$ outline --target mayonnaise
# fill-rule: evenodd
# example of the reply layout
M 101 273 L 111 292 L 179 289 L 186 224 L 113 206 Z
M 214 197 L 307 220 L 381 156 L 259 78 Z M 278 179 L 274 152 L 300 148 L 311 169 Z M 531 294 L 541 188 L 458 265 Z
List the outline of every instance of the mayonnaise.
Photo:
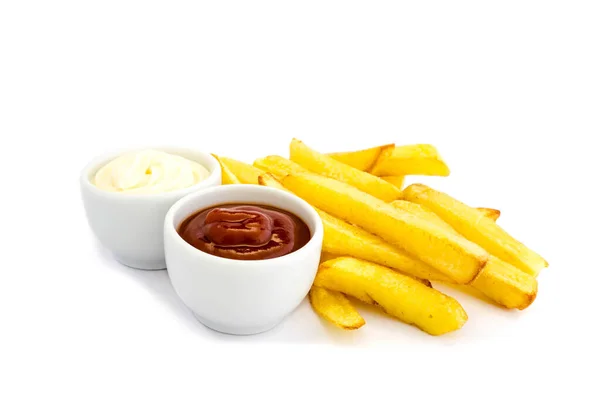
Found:
M 96 173 L 93 182 L 98 188 L 106 191 L 139 194 L 146 194 L 167 192 L 185 188 L 195 185 L 209 176 L 209 172 L 204 166 L 183 157 L 156 150 L 145 150 L 137 152 L 128 153 L 116 158 L 105 165 Z

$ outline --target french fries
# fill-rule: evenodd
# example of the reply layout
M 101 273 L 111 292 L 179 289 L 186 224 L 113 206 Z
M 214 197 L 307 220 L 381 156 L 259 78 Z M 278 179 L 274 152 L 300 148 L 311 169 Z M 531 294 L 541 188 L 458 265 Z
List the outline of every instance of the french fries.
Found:
M 362 150 L 349 152 L 344 152 L 330 153 L 327 155 L 338 161 L 353 167 L 362 171 L 368 171 L 374 164 L 383 150 L 389 148 L 395 147 L 394 143 L 386 145 L 379 146 Z
M 490 256 L 488 263 L 470 285 L 481 292 L 485 295 L 499 304 L 509 309 L 514 308 L 522 310 L 531 305 L 537 296 L 538 286 L 536 279 L 532 276 L 509 264 L 501 260 L 494 256 Z
M 223 185 L 232 184 L 240 184 L 242 183 L 236 176 L 227 166 L 221 159 L 220 157 L 215 154 L 211 154 L 219 161 L 221 167 L 222 183 Z
M 324 319 L 345 330 L 353 330 L 358 329 L 364 325 L 365 321 L 345 295 L 339 292 L 326 289 L 321 287 L 313 286 L 309 293 L 309 301 L 314 311 Z
M 450 170 L 434 146 L 427 144 L 419 144 L 415 145 L 399 146 L 384 149 L 373 166 L 370 171 L 373 175 L 382 176 L 399 175 L 403 176 L 408 175 L 423 175 L 446 176 L 450 175 Z
M 265 172 L 253 166 L 237 160 L 225 157 L 220 156 L 219 160 L 232 174 L 236 176 L 239 181 L 244 184 L 258 184 L 258 177 Z
M 361 227 L 403 249 L 413 256 L 430 265 L 444 275 L 446 275 L 456 282 L 465 284 L 471 282 L 486 263 L 489 256 L 487 252 L 475 244 L 456 234 L 441 229 L 432 223 L 396 208 L 347 184 L 323 176 L 308 174 L 290 174 L 282 180 L 284 186 L 314 206 L 337 217 Z
M 542 257 L 519 242 L 511 236 L 492 220 L 483 216 L 479 211 L 455 199 L 448 195 L 434 190 L 424 185 L 415 184 L 406 188 L 403 192 L 403 197 L 407 200 L 426 206 L 466 238 L 479 245 L 500 259 L 535 277 L 548 265 Z
M 323 223 L 324 229 L 323 251 L 338 256 L 349 256 L 362 259 L 389 267 L 411 276 L 422 279 L 424 284 L 428 280 L 449 281 L 447 277 L 425 263 L 410 256 L 399 248 L 388 243 L 379 237 L 372 234 L 359 227 L 350 224 L 323 211 L 317 209 Z
M 296 163 L 289 160 L 283 157 L 275 155 L 271 155 L 263 158 L 260 158 L 254 161 L 253 166 L 257 168 L 268 172 L 278 179 L 281 179 L 287 175 L 291 173 L 299 173 L 310 172 Z
M 345 295 L 341 293 L 318 287 L 312 286 L 309 295 L 309 300 L 314 311 L 326 320 L 343 329 L 348 330 L 358 329 L 363 326 L 365 322 L 356 309 Z M 322 252 L 321 254 L 320 263 L 322 263 L 338 257 L 339 256 L 330 253 Z
M 432 335 L 441 335 L 461 328 L 468 319 L 466 312 L 458 302 L 452 298 L 409 277 L 387 268 L 373 263 L 349 257 L 340 257 L 321 264 L 313 285 L 347 294 L 369 304 L 378 305 L 387 313 L 406 323 L 414 325 Z
M 517 268 L 500 260 L 494 256 L 490 256 L 488 262 L 470 285 L 497 303 L 507 308 L 512 308 L 525 309 L 535 300 L 537 293 L 537 282 L 535 278 L 523 272 Z M 442 229 L 456 232 L 453 228 L 436 214 L 422 205 L 405 201 L 400 200 L 390 203 L 395 206 L 401 208 L 433 223 Z
M 432 288 L 431 281 L 468 285 L 470 294 L 479 297 L 479 292 L 505 308 L 524 310 L 536 299 L 538 288 L 536 277 L 547 264 L 543 258 L 516 240 L 495 223 L 502 213 L 496 209 L 470 207 L 447 195 L 420 184 L 404 187 L 405 175 L 425 175 L 448 176 L 450 171 L 435 147 L 424 144 L 403 146 L 385 145 L 357 151 L 321 154 L 294 138 L 290 145 L 290 159 L 275 155 L 256 159 L 252 166 L 239 161 L 214 155 L 221 165 L 223 184 L 252 183 L 287 191 L 302 198 L 314 207 L 323 222 L 324 234 L 320 266 L 308 297 L 314 311 L 325 320 L 344 330 L 360 329 L 366 323 L 347 296 L 381 308 L 387 313 L 432 335 L 441 335 L 461 328 L 468 319 L 467 314 L 457 301 Z
M 388 202 L 399 198 L 402 192 L 395 186 L 375 176 L 352 167 L 336 160 L 328 156 L 315 151 L 297 139 L 293 139 L 290 145 L 290 160 L 298 164 L 312 172 L 318 174 L 347 183 L 367 193 L 384 201 Z
M 403 176 L 385 176 L 380 178 L 392 184 L 398 188 L 399 189 L 403 189 L 404 185 L 405 177 Z
M 477 208 L 477 210 L 487 217 L 493 220 L 493 221 L 497 221 L 501 214 L 501 211 L 496 209 L 488 208 Z

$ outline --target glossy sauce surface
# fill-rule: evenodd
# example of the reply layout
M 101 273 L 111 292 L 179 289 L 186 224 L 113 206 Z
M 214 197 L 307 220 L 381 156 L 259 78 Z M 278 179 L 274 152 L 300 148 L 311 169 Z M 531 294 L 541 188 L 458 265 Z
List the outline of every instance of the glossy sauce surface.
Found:
M 310 231 L 307 225 L 298 217 L 289 212 L 271 206 L 261 205 L 225 204 L 199 211 L 186 218 L 179 227 L 178 232 L 183 239 L 194 247 L 206 253 L 225 258 L 241 260 L 260 260 L 280 257 L 297 250 L 305 245 L 310 239 Z

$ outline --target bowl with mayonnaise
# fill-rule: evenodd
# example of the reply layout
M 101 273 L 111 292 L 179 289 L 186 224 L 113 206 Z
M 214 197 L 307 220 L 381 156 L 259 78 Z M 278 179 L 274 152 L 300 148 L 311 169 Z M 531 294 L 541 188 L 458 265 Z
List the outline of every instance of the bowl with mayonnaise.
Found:
M 89 163 L 83 170 L 80 177 L 81 194 L 89 225 L 100 243 L 109 250 L 117 261 L 129 267 L 150 270 L 162 269 L 166 268 L 164 255 L 163 230 L 165 216 L 172 205 L 185 196 L 198 190 L 221 185 L 221 170 L 218 161 L 208 153 L 187 149 L 162 147 L 138 149 L 117 152 L 98 157 Z

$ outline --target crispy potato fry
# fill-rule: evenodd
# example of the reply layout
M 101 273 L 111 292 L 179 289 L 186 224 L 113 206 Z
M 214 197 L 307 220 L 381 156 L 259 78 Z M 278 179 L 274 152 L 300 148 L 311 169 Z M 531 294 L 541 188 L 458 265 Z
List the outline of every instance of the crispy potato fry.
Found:
M 434 146 L 426 144 L 418 144 L 416 145 L 399 146 L 384 149 L 370 171 L 373 174 L 379 176 L 399 175 L 403 176 L 408 175 L 422 175 L 447 176 L 451 173 L 449 169 Z
M 368 171 L 374 164 L 383 150 L 387 148 L 393 148 L 395 144 L 389 144 L 351 152 L 342 152 L 330 153 L 327 155 L 338 161 L 353 167 L 362 171 Z
M 530 305 L 535 299 L 537 292 L 537 282 L 534 277 L 509 264 L 504 262 L 491 255 L 488 262 L 483 268 L 474 281 L 470 283 L 470 286 L 477 289 L 482 293 L 499 304 L 509 308 L 517 308 L 522 310 Z M 399 200 L 391 203 L 394 206 L 402 208 L 434 223 L 441 228 L 455 232 L 454 228 L 444 221 L 436 214 L 422 205 Z
M 380 199 L 387 202 L 397 199 L 401 196 L 401 191 L 393 185 L 375 176 L 352 167 L 336 160 L 326 155 L 316 152 L 297 139 L 293 139 L 290 145 L 290 159 L 298 164 L 314 173 L 344 182 L 355 187 Z
M 365 321 L 345 295 L 339 292 L 329 290 L 324 288 L 313 286 L 309 293 L 309 301 L 314 311 L 324 319 L 345 330 L 353 330 L 358 329 L 364 325 Z
M 280 181 L 271 174 L 269 173 L 262 173 L 258 178 L 258 184 L 264 186 L 265 186 L 271 187 L 290 192 L 280 183 Z
M 388 243 L 379 237 L 372 234 L 359 227 L 350 224 L 323 211 L 316 209 L 323 222 L 324 230 L 323 251 L 334 256 L 350 256 L 383 265 L 397 270 L 403 273 L 423 280 L 427 285 L 428 280 L 449 281 L 447 277 L 423 262 L 412 257 L 399 248 Z
M 378 305 L 389 314 L 407 323 L 412 324 L 432 335 L 441 335 L 461 328 L 468 319 L 466 312 L 456 300 L 405 275 L 380 265 L 349 257 L 341 257 L 326 262 L 320 265 L 314 284 L 317 286 L 344 293 L 370 304 Z
M 538 285 L 536 279 L 532 276 L 522 271 L 516 267 L 499 259 L 495 256 L 491 256 L 487 264 L 480 273 L 470 285 L 480 291 L 488 297 L 507 308 L 516 308 L 522 310 L 531 305 L 537 296 Z
M 278 179 L 281 179 L 292 172 L 297 173 L 304 173 L 309 171 L 299 165 L 298 164 L 283 157 L 275 155 L 271 155 L 266 157 L 260 158 L 253 162 L 254 167 L 258 168 L 270 173 Z
M 221 166 L 222 179 L 222 183 L 223 185 L 232 184 L 240 184 L 242 183 L 230 169 L 224 164 L 220 157 L 215 154 L 212 154 L 219 162 Z
M 489 255 L 480 247 L 457 234 L 443 230 L 432 223 L 395 207 L 340 181 L 313 174 L 290 174 L 282 180 L 284 186 L 316 207 L 348 222 L 355 224 L 396 245 L 458 283 L 470 283 L 486 263 Z
M 220 156 L 219 160 L 223 166 L 223 163 L 238 179 L 241 183 L 246 184 L 258 184 L 258 177 L 265 172 L 253 166 L 237 160 Z
M 501 211 L 496 209 L 488 208 L 475 208 L 479 211 L 484 215 L 494 221 L 497 221 L 501 214 Z
M 405 178 L 404 176 L 385 176 L 380 178 L 392 184 L 398 188 L 398 189 L 402 190 L 404 186 L 404 182 Z
M 537 276 L 548 264 L 542 257 L 512 237 L 497 224 L 489 218 L 484 217 L 481 212 L 455 199 L 448 195 L 434 190 L 424 185 L 415 184 L 406 188 L 403 193 L 405 199 L 425 206 L 434 212 L 462 235 L 487 250 L 491 254 L 533 276 Z

